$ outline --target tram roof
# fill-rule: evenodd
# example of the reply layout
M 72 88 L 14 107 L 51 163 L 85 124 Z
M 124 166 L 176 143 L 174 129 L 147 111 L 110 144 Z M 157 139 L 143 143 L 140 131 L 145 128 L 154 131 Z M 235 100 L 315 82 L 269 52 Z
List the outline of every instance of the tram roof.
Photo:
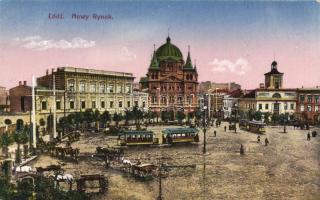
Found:
M 266 123 L 259 121 L 249 121 L 249 123 L 260 125 L 266 125 Z
M 161 132 L 168 134 L 172 134 L 187 133 L 194 133 L 198 132 L 198 130 L 194 128 L 168 128 L 164 130 Z
M 124 135 L 140 135 L 153 134 L 153 132 L 151 131 L 141 131 L 133 130 L 129 130 L 127 131 L 123 131 L 119 134 Z

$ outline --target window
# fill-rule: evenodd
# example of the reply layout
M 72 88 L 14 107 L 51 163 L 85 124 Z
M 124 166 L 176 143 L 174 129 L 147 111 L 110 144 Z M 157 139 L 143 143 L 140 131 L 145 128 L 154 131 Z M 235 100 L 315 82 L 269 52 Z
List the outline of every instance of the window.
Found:
M 268 110 L 269 108 L 269 104 L 265 104 L 265 109 Z
M 101 93 L 105 93 L 105 83 L 100 83 L 99 92 Z
M 135 108 L 136 107 L 138 107 L 138 101 L 134 101 Z
M 300 102 L 304 102 L 305 98 L 305 96 L 304 95 L 300 95 Z
M 129 104 L 131 104 L 130 101 L 127 101 L 127 107 L 128 107 L 132 106 Z
M 110 93 L 113 93 L 114 91 L 114 84 L 111 83 L 111 85 L 110 83 L 108 88 Z
M 105 108 L 105 101 L 101 101 L 101 108 Z
M 69 102 L 69 105 L 70 109 L 74 109 L 75 105 L 74 106 L 74 101 L 73 100 Z
M 178 103 L 182 103 L 182 97 L 178 97 L 177 100 Z
M 67 85 L 68 91 L 73 91 L 71 92 L 75 91 L 75 86 L 74 88 L 75 83 L 74 80 L 68 80 L 68 87 Z
M 124 92 L 128 93 L 131 93 L 131 84 L 126 84 L 126 91 Z
M 123 85 L 119 84 L 117 86 L 117 93 L 122 93 L 122 86 Z
M 110 101 L 110 108 L 113 108 L 114 106 L 114 102 L 112 101 Z
M 310 112 L 312 111 L 312 109 L 311 105 L 307 105 L 307 111 Z
M 119 106 L 117 107 L 122 108 L 122 101 L 119 101 L 119 105 L 118 103 Z
M 304 110 L 304 105 L 300 105 L 300 111 L 303 112 Z
M 81 109 L 85 109 L 86 108 L 85 101 L 81 101 Z
M 284 103 L 284 109 L 287 110 L 288 108 L 288 107 L 287 103 Z
M 94 101 L 92 101 L 92 109 L 95 109 L 96 107 L 96 102 Z
M 157 97 L 156 96 L 152 96 L 152 103 L 156 103 L 157 101 Z
M 318 94 L 317 96 L 316 94 L 314 98 L 315 98 L 315 103 L 318 104 L 320 103 L 319 98 Z
M 85 81 L 80 81 L 79 88 L 80 93 L 81 92 L 85 92 L 85 88 L 86 90 L 85 85 L 86 85 Z
M 273 94 L 272 98 L 281 98 L 281 95 L 278 93 L 274 93 L 276 94 Z
M 46 101 L 42 101 L 41 106 L 42 111 L 43 110 L 47 110 L 47 102 Z
M 314 110 L 316 111 L 314 112 L 318 112 L 319 110 L 319 106 L 315 106 Z
M 164 104 L 168 103 L 167 102 L 166 96 L 165 98 L 164 95 L 161 99 L 161 103 Z
M 141 107 L 145 108 L 146 107 L 146 103 L 147 102 L 143 101 L 143 106 Z
M 290 109 L 293 110 L 294 108 L 294 103 L 291 103 L 290 105 Z
M 90 83 L 90 92 L 96 92 L 96 84 L 94 83 Z
M 312 103 L 312 96 L 310 95 L 307 96 L 307 101 L 308 103 Z
M 174 103 L 174 96 L 170 96 L 169 101 L 170 103 Z
M 259 110 L 263 109 L 262 108 L 262 104 L 259 104 Z
M 58 101 L 56 103 L 56 109 L 59 110 L 61 109 L 61 103 L 62 102 Z

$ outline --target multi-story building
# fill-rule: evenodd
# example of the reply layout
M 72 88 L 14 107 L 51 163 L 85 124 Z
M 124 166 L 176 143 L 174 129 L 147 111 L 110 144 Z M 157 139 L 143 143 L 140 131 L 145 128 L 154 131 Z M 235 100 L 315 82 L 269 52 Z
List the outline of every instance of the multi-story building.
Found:
M 8 93 L 5 87 L 0 86 L 0 112 L 6 112 L 8 111 L 9 105 Z
M 296 116 L 298 119 L 303 120 L 311 121 L 315 123 L 319 123 L 320 121 L 320 113 L 319 109 L 320 105 L 320 90 L 319 86 L 314 88 L 298 88 L 297 91 L 298 99 L 297 97 Z
M 23 81 L 23 85 L 21 81 L 19 81 L 19 85 L 10 89 L 9 92 L 10 106 L 10 112 L 14 113 L 19 112 L 26 112 L 31 110 L 32 102 L 31 93 L 32 95 L 32 88 L 29 86 L 28 86 L 26 81 Z
M 149 108 L 153 111 L 159 112 L 164 111 L 174 111 L 174 113 L 179 110 L 186 112 L 193 112 L 198 106 L 198 75 L 196 67 L 192 64 L 189 50 L 186 61 L 184 61 L 183 56 L 179 48 L 172 44 L 170 37 L 168 37 L 166 43 L 161 46 L 156 50 L 154 50 L 153 56 L 148 70 L 147 77 L 141 77 L 140 84 L 143 90 L 147 89 L 149 96 Z
M 224 95 L 223 100 L 223 110 L 224 118 L 227 119 L 231 118 L 232 116 L 236 116 L 238 109 L 239 104 L 238 100 L 243 94 L 242 90 L 241 89 L 237 89 Z
M 70 112 L 83 111 L 87 109 L 96 109 L 102 112 L 107 110 L 111 113 L 119 112 L 123 113 L 126 109 L 130 109 L 135 105 L 136 105 L 146 110 L 148 109 L 148 98 L 146 93 L 138 92 L 133 92 L 132 86 L 134 78 L 132 73 L 118 72 L 70 67 L 60 67 L 55 71 L 50 74 L 48 72 L 45 76 L 37 78 L 37 97 L 38 95 L 37 106 L 41 107 L 41 112 L 50 112 L 53 103 L 53 76 L 55 79 L 56 99 L 56 110 L 62 112 Z
M 294 114 L 296 107 L 296 97 L 297 99 L 296 89 L 287 89 L 283 88 L 283 73 L 279 72 L 277 68 L 277 62 L 273 61 L 271 65 L 271 71 L 265 74 L 265 81 L 264 88 L 260 88 L 256 90 L 256 105 L 257 103 L 256 110 L 263 112 L 269 112 L 273 114 Z
M 208 81 L 204 82 L 201 82 L 199 85 L 199 93 L 208 93 L 209 90 L 213 91 L 217 89 L 226 91 L 231 92 L 235 90 L 241 89 L 241 85 L 238 84 L 234 82 L 224 83 L 217 83 L 213 82 Z
M 256 110 L 256 95 L 255 97 L 256 90 L 247 90 L 242 92 L 244 92 L 243 96 L 241 96 L 238 100 L 238 107 L 240 112 L 248 112 L 250 110 Z

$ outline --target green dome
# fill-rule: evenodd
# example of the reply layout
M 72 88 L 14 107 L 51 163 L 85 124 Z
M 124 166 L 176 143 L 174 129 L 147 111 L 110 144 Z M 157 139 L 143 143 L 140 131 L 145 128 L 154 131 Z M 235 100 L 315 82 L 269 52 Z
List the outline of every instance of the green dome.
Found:
M 167 41 L 166 43 L 159 47 L 156 51 L 156 56 L 158 60 L 169 59 L 179 60 L 183 60 L 183 57 L 181 52 L 179 48 L 172 44 L 171 45 L 171 40 L 169 36 L 168 35 Z

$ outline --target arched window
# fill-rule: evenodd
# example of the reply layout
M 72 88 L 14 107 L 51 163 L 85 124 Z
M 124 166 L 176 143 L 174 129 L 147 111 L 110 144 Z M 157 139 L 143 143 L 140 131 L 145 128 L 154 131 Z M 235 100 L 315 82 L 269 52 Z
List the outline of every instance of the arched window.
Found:
M 68 81 L 67 85 L 68 91 L 74 92 L 72 91 L 75 91 L 75 81 L 73 79 L 71 79 L 69 80 Z
M 278 93 L 274 93 L 276 94 L 273 94 L 272 98 L 281 98 L 281 95 Z

